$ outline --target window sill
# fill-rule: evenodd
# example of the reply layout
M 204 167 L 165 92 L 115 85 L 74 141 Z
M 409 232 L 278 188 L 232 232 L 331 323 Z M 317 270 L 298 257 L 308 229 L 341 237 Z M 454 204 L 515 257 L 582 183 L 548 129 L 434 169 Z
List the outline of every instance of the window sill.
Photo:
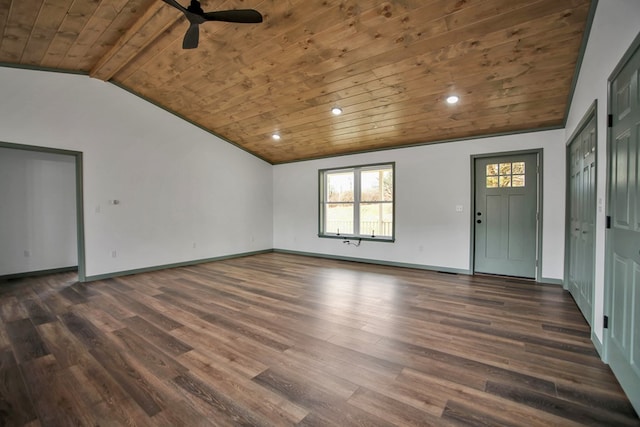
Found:
M 392 237 L 378 237 L 364 236 L 348 235 L 344 235 L 318 234 L 319 239 L 320 238 L 337 239 L 341 240 L 364 241 L 378 242 L 389 243 L 394 243 L 396 238 Z

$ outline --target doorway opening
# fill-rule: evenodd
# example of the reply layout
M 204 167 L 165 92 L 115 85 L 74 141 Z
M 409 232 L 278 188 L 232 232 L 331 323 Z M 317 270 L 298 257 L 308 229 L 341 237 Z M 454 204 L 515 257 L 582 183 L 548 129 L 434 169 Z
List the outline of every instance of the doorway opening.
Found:
M 83 206 L 82 163 L 82 152 L 50 148 L 4 142 L 0 142 L 0 149 L 8 149 L 7 152 L 18 150 L 30 152 L 35 155 L 39 153 L 46 157 L 46 155 L 58 155 L 59 159 L 69 160 L 75 182 L 75 188 L 63 188 L 63 193 L 67 195 L 62 201 L 56 199 L 56 195 L 47 194 L 45 189 L 38 197 L 50 197 L 60 206 L 65 200 L 69 203 L 75 202 L 75 214 L 75 230 L 71 227 L 71 231 L 75 231 L 76 241 L 74 246 L 77 254 L 77 267 L 78 281 L 83 282 L 86 276 L 85 259 Z M 35 267 L 31 268 L 22 266 L 23 273 L 1 275 L 3 279 L 8 279 L 55 272 L 58 268 L 37 268 L 38 263 L 34 263 Z M 46 230 L 49 216 L 55 216 L 36 210 L 36 213 L 41 215 L 45 223 L 42 227 Z M 55 247 L 55 235 L 51 241 L 45 243 L 39 242 L 45 248 Z M 32 257 L 31 248 L 24 248 L 23 252 L 24 258 Z M 28 200 L 28 195 L 16 193 L 19 200 Z M 24 226 L 28 230 L 29 225 L 27 217 L 24 221 Z M 55 224 L 49 228 L 52 232 Z M 48 265 L 44 261 L 41 265 Z M 38 173 L 42 174 L 42 169 Z M 20 176 L 19 180 L 24 178 Z M 63 180 L 60 182 L 69 182 Z M 73 246 L 70 250 L 74 250 Z

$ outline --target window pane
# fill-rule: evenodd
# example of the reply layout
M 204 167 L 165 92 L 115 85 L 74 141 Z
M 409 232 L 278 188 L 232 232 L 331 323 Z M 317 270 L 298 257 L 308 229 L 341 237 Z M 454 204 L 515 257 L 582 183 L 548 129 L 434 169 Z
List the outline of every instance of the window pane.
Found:
M 360 234 L 363 236 L 392 236 L 393 228 L 393 203 L 362 203 L 360 206 Z
M 356 238 L 360 237 L 387 240 L 393 239 L 394 179 L 394 168 L 393 163 L 374 165 L 366 165 L 320 171 L 320 203 L 322 222 L 319 227 L 319 236 Z
M 361 180 L 360 184 L 361 190 L 361 201 L 393 201 L 393 178 L 391 169 L 381 169 L 379 170 L 372 170 L 362 171 L 360 176 Z
M 525 175 L 513 175 L 512 178 L 512 186 L 515 187 L 525 187 Z
M 339 172 L 337 173 L 331 173 L 326 175 L 327 187 L 327 202 L 354 202 L 354 179 L 353 172 Z
M 502 163 L 499 165 L 500 175 L 510 175 L 511 173 L 511 163 Z
M 498 177 L 496 177 L 488 176 L 486 179 L 486 187 L 489 188 L 497 188 L 498 186 Z
M 511 187 L 511 176 L 500 176 L 499 179 L 499 186 L 502 187 Z
M 486 166 L 486 175 L 489 176 L 493 176 L 498 175 L 498 164 L 490 164 Z
M 325 233 L 346 234 L 353 234 L 354 226 L 353 228 L 354 204 L 327 204 L 325 207 L 325 226 L 324 231 Z
M 525 174 L 525 163 L 523 162 L 514 162 L 513 165 L 512 173 L 515 174 Z

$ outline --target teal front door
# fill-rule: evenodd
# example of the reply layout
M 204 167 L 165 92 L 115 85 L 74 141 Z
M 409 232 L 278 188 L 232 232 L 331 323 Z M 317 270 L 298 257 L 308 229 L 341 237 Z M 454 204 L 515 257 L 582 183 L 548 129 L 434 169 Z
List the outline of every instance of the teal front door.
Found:
M 639 84 L 640 48 L 630 58 L 611 82 L 610 91 L 610 111 L 612 115 L 612 127 L 610 131 L 609 159 L 610 163 L 609 188 L 609 209 L 611 228 L 608 232 L 608 264 L 606 284 L 610 303 L 608 313 L 609 318 L 607 347 L 610 366 L 637 412 L 640 413 L 640 193 L 640 89 Z
M 475 164 L 474 259 L 474 272 L 530 278 L 536 278 L 537 230 L 537 214 L 538 208 L 537 185 L 538 155 L 529 153 L 487 158 L 475 158 Z

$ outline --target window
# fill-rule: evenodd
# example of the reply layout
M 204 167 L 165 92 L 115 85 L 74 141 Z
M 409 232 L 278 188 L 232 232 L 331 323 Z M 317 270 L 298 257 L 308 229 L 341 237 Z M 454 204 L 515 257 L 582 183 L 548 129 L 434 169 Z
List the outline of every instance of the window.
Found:
M 387 164 L 370 165 L 320 171 L 320 237 L 359 238 L 373 240 L 394 241 L 394 163 Z
M 514 162 L 512 163 L 504 163 L 488 164 L 486 167 L 486 188 L 496 188 L 525 187 L 525 162 Z

